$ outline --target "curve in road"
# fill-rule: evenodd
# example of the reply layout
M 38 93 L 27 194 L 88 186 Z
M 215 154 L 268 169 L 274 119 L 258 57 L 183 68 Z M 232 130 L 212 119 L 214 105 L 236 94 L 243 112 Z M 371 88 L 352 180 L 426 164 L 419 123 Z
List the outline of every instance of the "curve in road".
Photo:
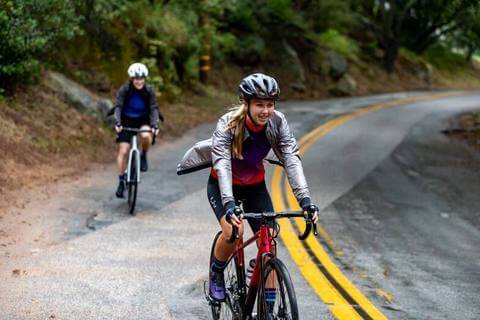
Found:
M 282 231 L 282 239 L 289 251 L 292 258 L 298 266 L 301 272 L 323 302 L 329 305 L 329 309 L 337 319 L 388 319 L 385 315 L 367 298 L 355 286 L 340 270 L 330 258 L 319 242 L 311 236 L 304 244 L 295 237 L 299 230 L 303 230 L 304 223 L 297 219 L 294 224 L 285 220 L 281 222 Z M 449 92 L 432 95 L 418 96 L 405 98 L 372 105 L 335 118 L 313 130 L 299 140 L 300 151 L 302 155 L 318 140 L 338 127 L 352 120 L 370 113 L 392 107 L 447 98 L 466 94 L 461 92 Z M 295 199 L 284 176 L 281 168 L 276 168 L 272 178 L 272 192 L 273 200 L 277 210 L 291 209 L 295 210 L 299 209 Z M 335 244 L 331 236 L 319 225 L 320 234 L 322 241 L 336 257 L 342 256 L 342 251 Z M 392 296 L 378 288 L 378 292 L 388 299 Z

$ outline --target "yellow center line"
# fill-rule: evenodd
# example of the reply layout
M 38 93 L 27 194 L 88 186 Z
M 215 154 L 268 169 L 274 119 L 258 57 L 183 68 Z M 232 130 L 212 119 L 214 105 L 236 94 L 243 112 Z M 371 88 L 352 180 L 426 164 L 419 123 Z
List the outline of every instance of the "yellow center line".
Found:
M 297 237 L 294 227 L 289 220 L 282 218 L 279 222 L 281 227 L 281 237 L 294 261 L 302 274 L 322 301 L 329 305 L 329 309 L 336 318 L 341 320 L 348 319 L 387 319 L 353 284 L 348 279 L 332 261 L 318 240 L 311 236 L 306 241 L 306 246 L 320 262 L 322 267 L 327 271 L 334 280 L 355 302 L 356 306 L 349 303 L 339 290 L 324 274 L 314 262 L 306 248 Z M 465 92 L 448 92 L 432 95 L 411 97 L 390 101 L 369 106 L 338 117 L 320 126 L 303 136 L 299 141 L 300 151 L 302 155 L 319 139 L 343 124 L 355 118 L 369 113 L 387 108 L 415 102 L 419 102 L 445 98 L 465 94 Z M 281 211 L 287 209 L 283 199 L 282 186 L 287 191 L 288 208 L 295 210 L 300 209 L 287 181 L 282 185 L 283 172 L 281 167 L 277 167 L 274 171 L 272 178 L 272 200 L 276 210 Z M 336 255 L 344 254 L 335 244 L 332 238 L 322 226 L 318 224 L 319 234 Z M 304 229 L 304 223 L 297 219 L 297 223 L 300 230 Z M 365 316 L 360 315 L 357 308 L 361 308 Z
M 299 240 L 290 222 L 286 219 L 279 219 L 282 239 L 286 245 L 293 260 L 297 265 L 302 274 L 322 301 L 329 305 L 329 311 L 339 319 L 362 319 L 349 304 L 318 269 Z M 272 200 L 275 206 L 275 210 L 280 211 L 286 210 L 280 190 L 274 191 L 272 188 Z M 282 172 L 279 170 L 275 170 L 272 179 L 272 186 L 281 186 Z

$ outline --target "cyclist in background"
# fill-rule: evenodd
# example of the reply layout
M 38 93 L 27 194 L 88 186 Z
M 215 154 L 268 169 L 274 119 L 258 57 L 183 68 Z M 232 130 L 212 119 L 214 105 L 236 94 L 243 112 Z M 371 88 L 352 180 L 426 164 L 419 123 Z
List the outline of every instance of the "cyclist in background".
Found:
M 188 173 L 206 167 L 211 163 L 212 167 L 207 186 L 207 193 L 210 204 L 221 226 L 222 233 L 216 243 L 209 282 L 209 295 L 217 301 L 225 300 L 225 285 L 223 272 L 236 244 L 227 242 L 230 237 L 233 225 L 238 228 L 240 237 L 243 235 L 242 211 L 237 205 L 237 201 L 242 201 L 243 209 L 248 212 L 270 212 L 274 211 L 271 199 L 266 187 L 263 162 L 271 148 L 285 168 L 288 179 L 298 202 L 304 213 L 313 215 L 312 221 L 316 222 L 318 214 L 318 207 L 312 204 L 302 166 L 296 141 L 291 133 L 284 115 L 275 109 L 275 103 L 279 98 L 280 91 L 275 78 L 259 73 L 248 76 L 241 81 L 239 88 L 241 106 L 221 117 L 218 122 L 210 143 L 206 140 L 198 143 L 188 151 L 176 169 L 178 174 Z M 276 288 L 265 288 L 266 300 L 272 310 L 275 299 Z M 248 221 L 253 231 L 257 232 L 260 228 L 261 221 Z
M 115 122 L 115 129 L 117 133 L 117 137 L 116 142 L 118 143 L 117 168 L 119 179 L 119 184 L 115 195 L 120 198 L 124 197 L 125 184 L 126 178 L 125 173 L 127 162 L 127 158 L 131 142 L 132 132 L 124 131 L 122 127 L 138 128 L 144 130 L 151 130 L 152 133 L 140 132 L 141 166 L 141 171 L 148 171 L 147 153 L 148 149 L 152 142 L 153 136 L 158 134 L 159 124 L 159 118 L 163 121 L 163 117 L 159 110 L 156 98 L 155 91 L 153 87 L 145 83 L 148 75 L 148 69 L 143 63 L 134 63 L 128 67 L 129 80 L 121 86 L 117 94 L 114 110 Z

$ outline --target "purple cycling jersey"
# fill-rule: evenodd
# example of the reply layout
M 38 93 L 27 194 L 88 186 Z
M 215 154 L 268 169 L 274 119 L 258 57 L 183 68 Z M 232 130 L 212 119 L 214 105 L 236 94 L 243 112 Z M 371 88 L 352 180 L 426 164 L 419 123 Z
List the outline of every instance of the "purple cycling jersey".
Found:
M 263 160 L 267 155 L 271 148 L 271 146 L 267 138 L 264 130 L 256 133 L 249 130 L 249 136 L 243 143 L 243 159 L 232 159 L 232 169 L 233 185 L 249 185 L 258 183 L 264 180 L 264 174 L 265 172 L 263 164 Z

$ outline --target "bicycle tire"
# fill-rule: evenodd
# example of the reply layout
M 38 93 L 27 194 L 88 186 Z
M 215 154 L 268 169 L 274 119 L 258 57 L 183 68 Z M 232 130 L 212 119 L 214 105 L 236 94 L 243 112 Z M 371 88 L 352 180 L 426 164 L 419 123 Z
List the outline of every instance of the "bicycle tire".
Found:
M 239 300 L 234 297 L 240 293 L 238 285 L 238 272 L 240 272 L 236 264 L 235 259 L 231 259 L 228 263 L 224 271 L 225 277 L 226 297 L 225 301 L 210 301 L 212 316 L 213 320 L 242 320 L 242 309 Z M 210 278 L 210 267 L 212 263 L 215 245 L 222 232 L 220 230 L 215 237 L 211 248 L 209 270 L 209 280 Z
M 137 170 L 136 165 L 137 161 L 136 157 L 138 156 L 134 153 L 133 153 L 131 158 L 130 169 L 130 179 L 128 182 L 128 198 L 129 212 L 131 215 L 135 215 L 135 209 L 137 194 L 138 185 L 137 180 Z
M 285 265 L 278 258 L 272 258 L 265 263 L 262 278 L 262 284 L 257 296 L 257 319 L 262 320 L 277 319 L 299 320 L 298 311 L 298 307 L 293 284 L 291 278 Z M 275 276 L 276 296 L 273 306 L 273 310 L 268 310 L 264 291 L 269 274 Z

